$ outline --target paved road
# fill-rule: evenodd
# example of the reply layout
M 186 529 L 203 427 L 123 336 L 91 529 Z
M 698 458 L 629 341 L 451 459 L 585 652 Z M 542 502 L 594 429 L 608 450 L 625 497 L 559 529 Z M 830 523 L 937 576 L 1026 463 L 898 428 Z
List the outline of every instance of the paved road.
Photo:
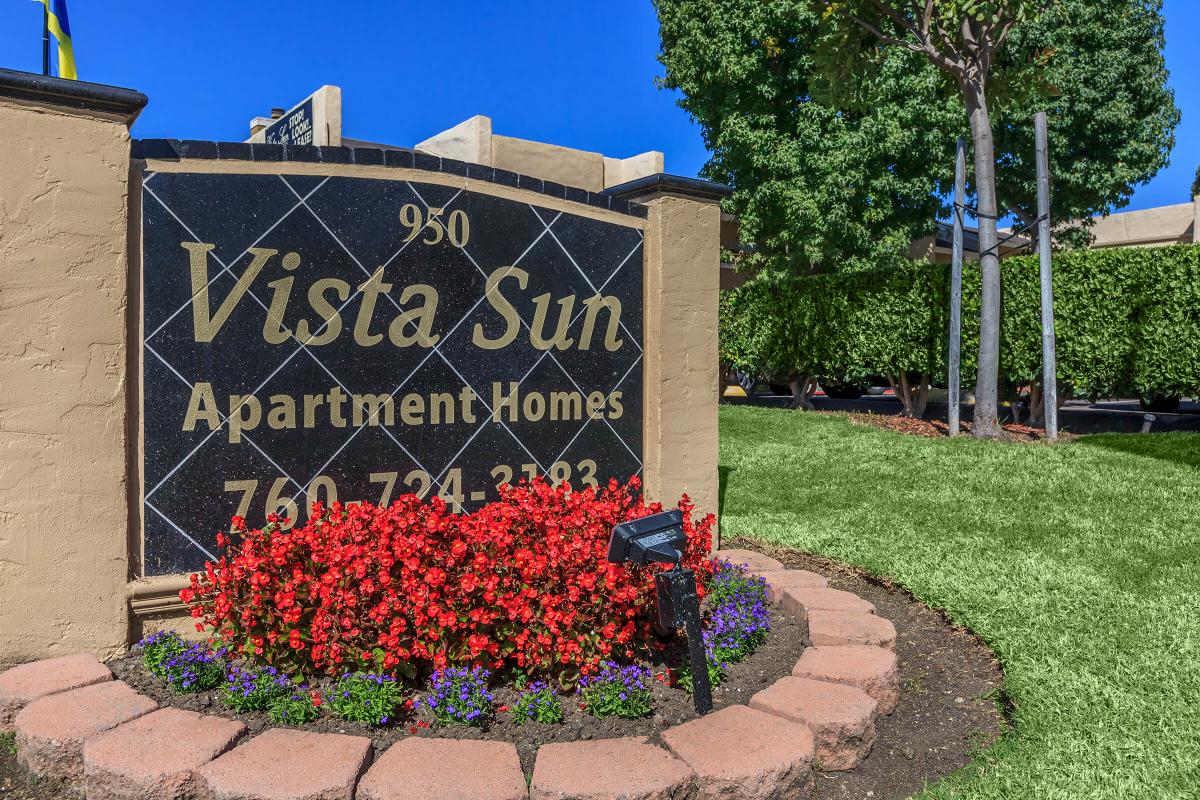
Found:
M 1139 432 L 1143 428 L 1145 414 L 1136 400 L 1103 401 L 1095 403 L 1079 400 L 1070 400 L 1059 412 L 1059 429 L 1075 433 L 1120 432 Z M 818 411 L 847 411 L 895 415 L 900 413 L 900 405 L 894 396 L 865 396 L 857 400 L 837 400 L 818 395 L 811 400 Z M 1177 414 L 1157 414 L 1150 430 L 1159 432 L 1174 430 L 1200 432 L 1200 403 L 1184 401 Z M 723 398 L 726 403 L 757 405 L 772 407 L 786 407 L 791 400 L 790 396 L 758 394 L 750 398 Z M 925 417 L 932 419 L 946 419 L 947 406 L 946 402 L 930 402 Z M 964 421 L 972 419 L 973 405 L 962 405 L 961 417 Z M 1006 406 L 1001 409 L 1002 421 L 1011 421 L 1011 410 Z

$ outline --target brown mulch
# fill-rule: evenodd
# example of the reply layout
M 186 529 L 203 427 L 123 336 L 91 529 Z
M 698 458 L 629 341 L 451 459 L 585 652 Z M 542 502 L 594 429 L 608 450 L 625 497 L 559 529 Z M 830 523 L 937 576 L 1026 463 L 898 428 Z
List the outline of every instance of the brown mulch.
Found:
M 856 412 L 831 412 L 842 414 L 855 423 L 893 431 L 905 434 L 934 438 L 946 438 L 949 434 L 949 427 L 945 421 L 933 419 L 919 419 L 896 415 L 884 415 Z M 1005 434 L 1002 440 L 1013 442 L 1029 442 L 1042 441 L 1046 438 L 1044 429 L 1017 423 L 1008 423 L 1001 425 Z M 969 436 L 972 430 L 972 423 L 964 420 L 961 424 L 962 435 Z M 1059 440 L 1071 440 L 1076 435 L 1060 431 Z
M 875 604 L 879 614 L 895 623 L 902 684 L 900 704 L 892 715 L 878 719 L 876 743 L 866 761 L 850 772 L 817 773 L 815 797 L 821 800 L 868 797 L 877 800 L 907 797 L 968 763 L 974 753 L 992 743 L 1005 729 L 1003 674 L 991 651 L 970 632 L 952 625 L 943 614 L 920 603 L 902 589 L 879 581 L 843 565 L 804 553 L 747 542 L 725 542 L 723 546 L 747 546 L 776 557 L 789 567 L 806 569 L 829 576 L 832 586 L 855 593 Z M 497 739 L 515 743 L 528 776 L 538 747 L 545 743 L 620 736 L 648 736 L 657 742 L 661 730 L 695 717 L 689 697 L 676 690 L 656 685 L 654 716 L 639 720 L 596 720 L 566 701 L 567 720 L 563 725 L 512 725 L 505 713 L 488 729 L 417 727 L 421 714 L 397 727 L 381 730 L 326 717 L 306 727 L 311 730 L 365 735 L 373 739 L 378 752 L 407 735 Z M 786 615 L 772 612 L 773 631 L 766 644 L 746 661 L 734 666 L 726 682 L 714 692 L 716 708 L 748 701 L 751 695 L 790 672 L 805 644 L 804 630 Z M 177 696 L 149 675 L 136 657 L 128 656 L 110 663 L 116 676 L 160 703 L 240 719 L 254 735 L 270 726 L 263 714 L 236 714 L 221 706 L 216 692 Z M 70 789 L 57 782 L 35 782 L 17 763 L 0 738 L 0 800 L 51 800 L 72 796 Z M 496 691 L 497 702 L 512 703 L 511 691 Z

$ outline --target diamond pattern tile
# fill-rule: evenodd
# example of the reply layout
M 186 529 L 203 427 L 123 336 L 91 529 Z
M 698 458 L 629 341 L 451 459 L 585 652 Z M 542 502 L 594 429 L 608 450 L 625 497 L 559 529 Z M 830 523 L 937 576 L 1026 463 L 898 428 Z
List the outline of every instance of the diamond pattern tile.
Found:
M 144 575 L 193 571 L 218 554 L 215 538 L 235 512 L 260 525 L 270 510 L 305 518 L 311 501 L 382 501 L 410 492 L 441 496 L 464 511 L 495 498 L 495 484 L 537 472 L 581 486 L 640 473 L 642 448 L 642 232 L 637 228 L 437 184 L 342 177 L 176 173 L 146 173 L 143 184 L 144 422 Z M 205 243 L 202 273 L 193 269 L 191 243 Z M 489 276 L 501 275 L 496 295 L 486 295 Z

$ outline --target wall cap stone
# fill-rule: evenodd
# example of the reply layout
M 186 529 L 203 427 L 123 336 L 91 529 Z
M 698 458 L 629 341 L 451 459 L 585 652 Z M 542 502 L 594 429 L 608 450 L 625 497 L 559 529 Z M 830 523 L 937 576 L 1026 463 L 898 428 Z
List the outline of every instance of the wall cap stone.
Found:
M 716 203 L 731 195 L 733 191 L 730 187 L 723 184 L 700 179 L 662 173 L 658 173 L 606 188 L 605 193 L 615 198 L 637 201 L 656 196 L 667 195 L 683 196 L 697 201 Z
M 21 71 L 0 68 L 0 97 L 43 103 L 49 105 L 122 116 L 127 124 L 131 124 L 148 102 L 147 96 L 134 90 L 108 85 L 59 78 Z
M 625 197 L 613 196 L 610 191 L 592 192 L 488 166 L 460 161 L 410 149 L 367 147 L 341 147 L 167 139 L 134 139 L 132 145 L 131 158 L 177 161 L 188 159 L 213 160 L 234 160 L 281 163 L 296 162 L 393 167 L 444 173 L 530 191 L 564 200 L 645 219 L 649 211 L 646 207 Z

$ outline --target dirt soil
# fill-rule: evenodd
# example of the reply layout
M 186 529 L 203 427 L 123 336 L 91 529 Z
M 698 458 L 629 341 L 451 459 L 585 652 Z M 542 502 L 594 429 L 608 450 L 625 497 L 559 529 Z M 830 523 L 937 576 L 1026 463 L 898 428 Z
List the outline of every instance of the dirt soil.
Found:
M 938 419 L 919 419 L 895 415 L 851 412 L 844 415 L 856 424 L 862 424 L 906 434 L 935 438 L 943 438 L 948 436 L 949 430 L 947 423 Z M 1030 442 L 1043 440 L 1045 436 L 1044 429 L 1016 423 L 1006 423 L 1002 425 L 1005 440 L 1015 442 Z M 972 429 L 972 423 L 964 420 L 961 425 L 963 435 L 969 435 Z M 1059 432 L 1060 441 L 1076 438 L 1073 433 Z
M 868 758 L 852 771 L 817 774 L 815 799 L 870 798 L 877 800 L 907 797 L 968 763 L 974 753 L 990 744 L 1004 731 L 1002 671 L 991 652 L 973 634 L 950 624 L 940 612 L 924 606 L 900 588 L 886 585 L 844 566 L 800 552 L 763 546 L 750 542 L 724 542 L 724 547 L 747 546 L 778 558 L 789 567 L 808 569 L 829 576 L 832 586 L 854 592 L 875 604 L 880 615 L 893 621 L 897 629 L 902 691 L 898 710 L 877 722 L 878 738 Z M 531 774 L 537 748 L 545 743 L 623 736 L 647 736 L 658 742 L 660 731 L 696 716 L 688 694 L 656 683 L 654 715 L 640 720 L 595 719 L 582 712 L 574 702 L 564 702 L 564 724 L 515 726 L 503 712 L 487 729 L 434 727 L 427 710 L 419 711 L 395 727 L 381 730 L 325 716 L 304 728 L 309 730 L 370 736 L 379 752 L 406 736 L 496 739 L 515 743 L 527 775 Z M 771 637 L 753 656 L 732 668 L 726 681 L 713 692 L 716 708 L 747 702 L 753 694 L 790 672 L 806 644 L 804 630 L 788 616 L 773 610 Z M 242 720 L 254 735 L 271 726 L 264 713 L 236 714 L 221 705 L 217 691 L 177 696 L 148 673 L 135 655 L 110 662 L 115 675 L 159 703 Z M 35 781 L 17 763 L 7 740 L 0 738 L 0 800 L 53 800 L 73 794 L 59 782 Z M 510 706 L 514 698 L 510 689 L 495 691 L 497 703 Z

